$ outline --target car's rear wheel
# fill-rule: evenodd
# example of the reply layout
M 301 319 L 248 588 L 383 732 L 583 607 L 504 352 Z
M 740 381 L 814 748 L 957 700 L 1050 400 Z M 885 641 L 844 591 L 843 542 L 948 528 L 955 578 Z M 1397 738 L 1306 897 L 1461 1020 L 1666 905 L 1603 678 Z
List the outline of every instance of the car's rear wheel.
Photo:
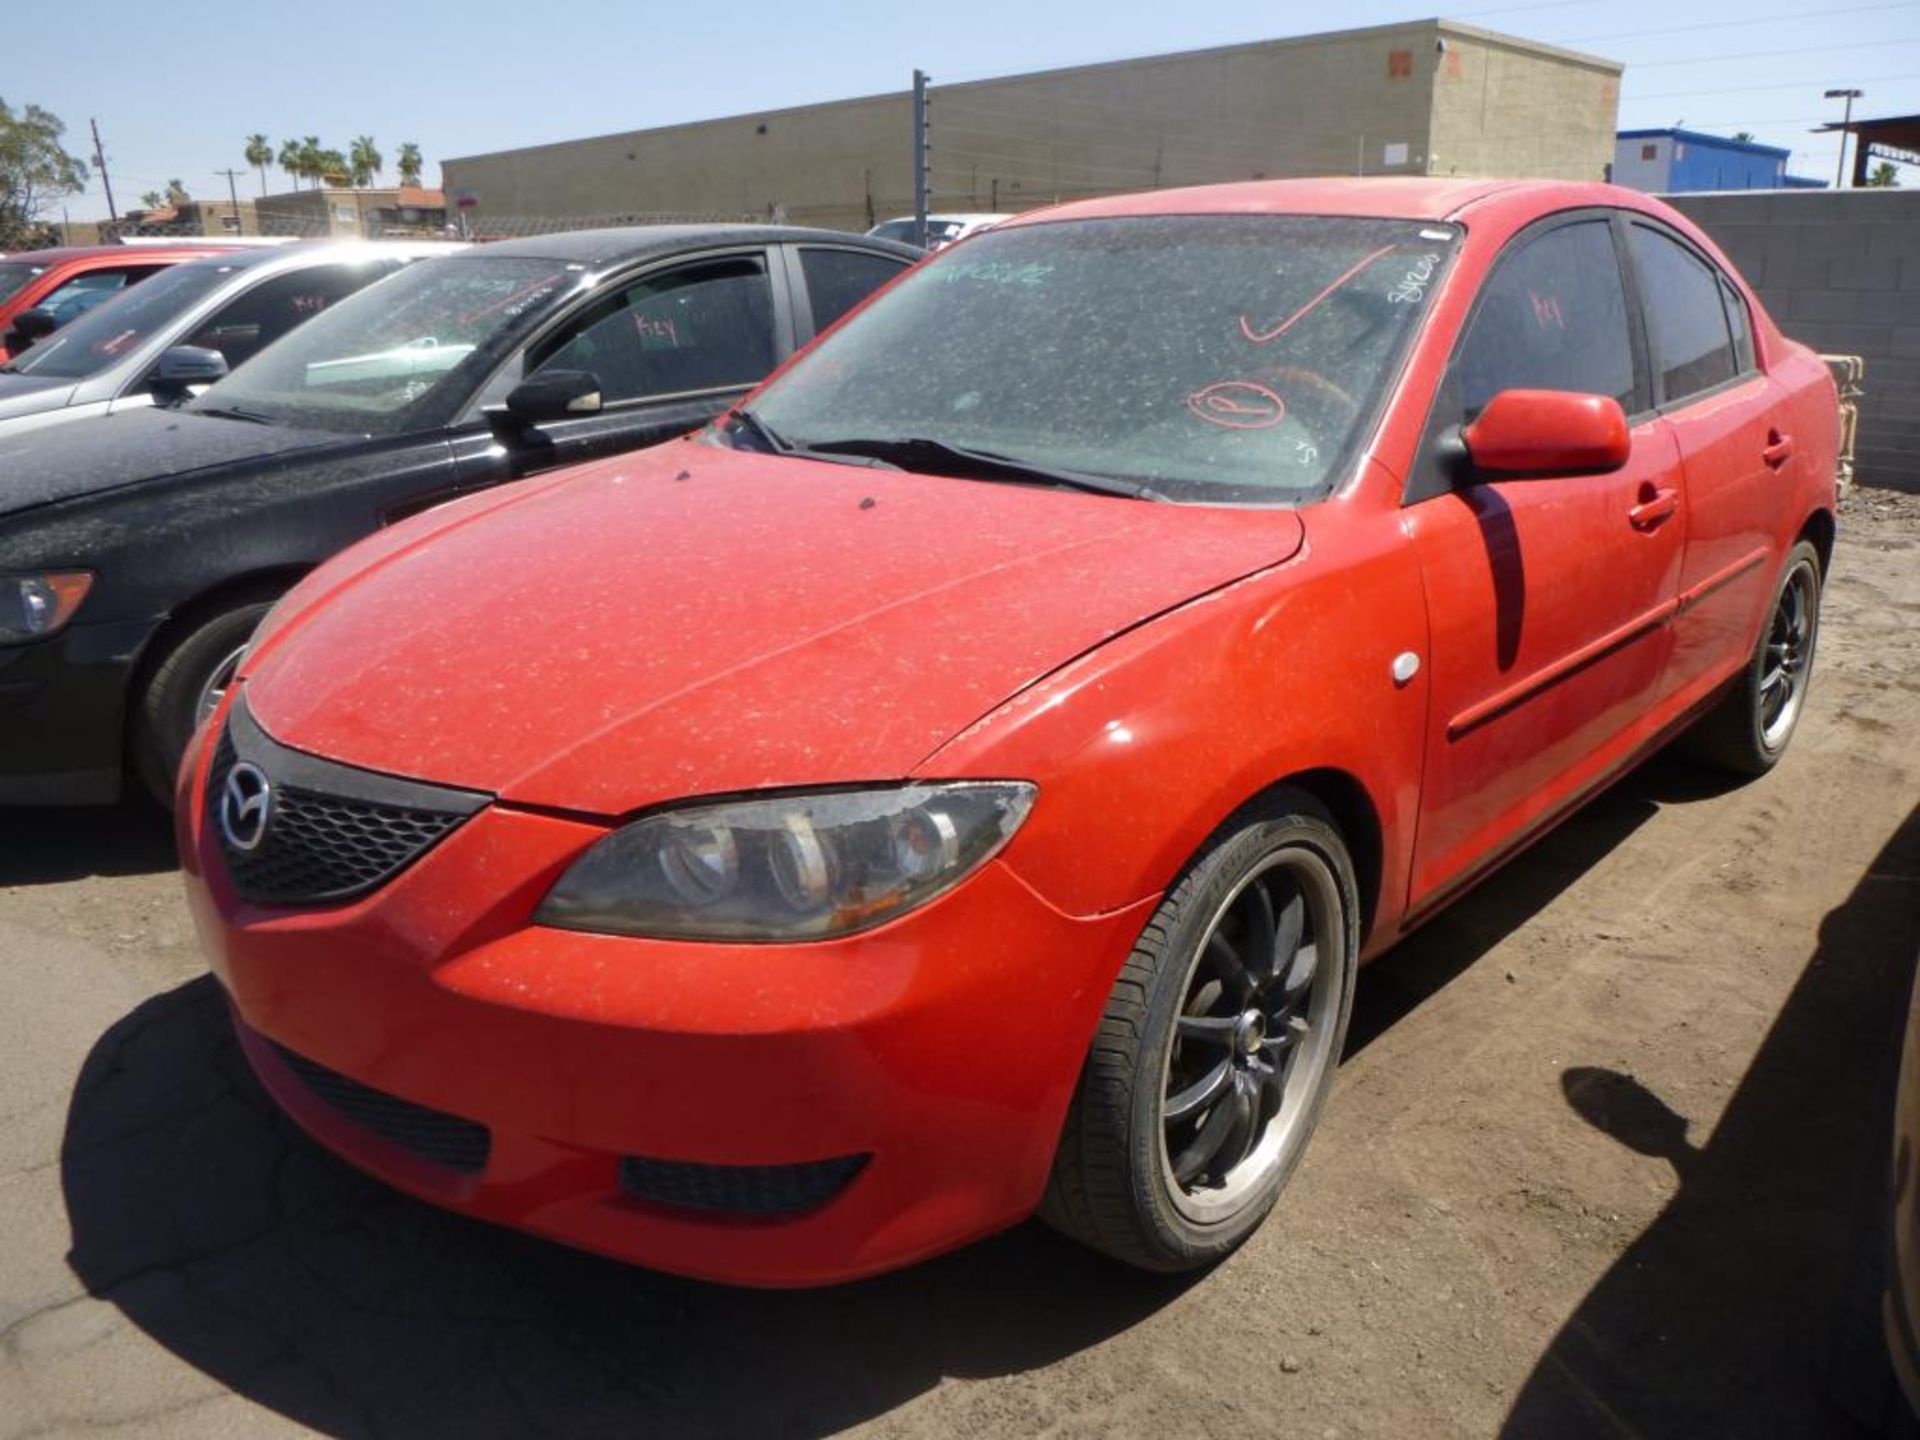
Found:
M 144 785 L 163 806 L 171 806 L 174 781 L 185 749 L 197 726 L 218 706 L 251 636 L 272 605 L 269 601 L 242 604 L 207 618 L 176 640 L 151 671 L 139 698 L 133 738 L 134 758 Z
M 1108 1001 L 1066 1121 L 1041 1215 L 1058 1229 L 1122 1261 L 1151 1270 L 1175 1271 L 1202 1267 L 1234 1250 L 1263 1221 L 1301 1158 L 1330 1088 L 1350 1014 L 1358 947 L 1358 904 L 1353 868 L 1340 834 L 1312 797 L 1294 792 L 1216 837 L 1157 909 L 1126 962 Z
M 1818 633 L 1823 578 L 1819 553 L 1804 540 L 1793 547 L 1776 588 L 1756 648 L 1739 676 L 1689 737 L 1692 750 L 1707 762 L 1738 775 L 1756 777 L 1770 770 L 1785 752 L 1800 719 L 1811 679 Z

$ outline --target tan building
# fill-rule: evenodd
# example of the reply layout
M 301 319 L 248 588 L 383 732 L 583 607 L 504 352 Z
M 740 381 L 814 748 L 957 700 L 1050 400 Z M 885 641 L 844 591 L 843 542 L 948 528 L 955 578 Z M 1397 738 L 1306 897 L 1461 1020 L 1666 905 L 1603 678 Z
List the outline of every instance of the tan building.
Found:
M 930 90 L 932 209 L 1014 210 L 1085 195 L 1234 179 L 1328 174 L 1487 174 L 1576 179 L 1602 179 L 1613 154 L 1621 64 L 1445 20 L 1429 20 L 945 85 Z M 447 160 L 442 178 L 478 233 L 532 219 L 658 215 L 778 217 L 797 222 L 856 229 L 912 209 L 911 96 L 900 92 Z
M 415 187 L 342 188 L 327 186 L 301 189 L 262 197 L 253 203 L 260 235 L 347 239 L 411 236 L 439 237 L 447 221 L 443 192 Z

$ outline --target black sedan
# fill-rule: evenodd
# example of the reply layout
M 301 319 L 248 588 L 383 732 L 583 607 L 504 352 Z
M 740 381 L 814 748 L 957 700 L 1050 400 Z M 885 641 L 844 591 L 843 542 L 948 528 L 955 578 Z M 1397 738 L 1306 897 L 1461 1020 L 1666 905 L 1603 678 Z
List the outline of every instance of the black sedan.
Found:
M 920 255 L 893 242 L 790 227 L 718 225 L 576 232 L 489 245 L 417 264 L 333 306 L 178 410 L 136 410 L 0 442 L 0 804 L 105 803 L 118 798 L 130 767 L 163 799 L 187 737 L 218 698 L 252 630 L 276 598 L 321 560 L 382 525 L 463 494 L 543 470 L 660 442 L 705 423 L 808 339 Z

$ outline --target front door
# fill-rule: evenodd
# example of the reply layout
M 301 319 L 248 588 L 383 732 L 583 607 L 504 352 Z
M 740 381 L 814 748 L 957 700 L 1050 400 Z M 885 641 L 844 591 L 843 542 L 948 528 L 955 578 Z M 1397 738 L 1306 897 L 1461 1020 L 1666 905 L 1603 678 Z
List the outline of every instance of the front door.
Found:
M 1407 508 L 1405 520 L 1421 563 L 1430 616 L 1430 713 L 1410 907 L 1435 902 L 1590 787 L 1632 751 L 1664 688 L 1684 541 L 1678 450 L 1670 428 L 1651 410 L 1611 219 L 1590 212 L 1533 229 L 1515 240 L 1494 267 L 1473 312 L 1437 404 L 1428 443 L 1438 443 L 1505 389 L 1546 389 L 1612 396 L 1632 418 L 1632 455 L 1622 470 L 1595 476 L 1467 480 Z

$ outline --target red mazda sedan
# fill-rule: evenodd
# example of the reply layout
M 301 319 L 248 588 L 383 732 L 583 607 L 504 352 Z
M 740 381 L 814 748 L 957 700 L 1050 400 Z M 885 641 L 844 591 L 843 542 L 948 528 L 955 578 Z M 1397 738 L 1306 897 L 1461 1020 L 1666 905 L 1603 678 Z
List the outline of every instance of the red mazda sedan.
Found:
M 1834 525 L 1835 393 L 1819 359 L 1781 336 L 1727 260 L 1690 223 L 1644 195 L 1590 184 L 1370 180 L 1249 184 L 1096 200 L 1023 216 L 922 263 L 699 436 L 455 503 L 389 530 L 311 575 L 277 608 L 184 768 L 178 806 L 193 906 L 249 1056 L 267 1088 L 321 1143 L 421 1198 L 636 1262 L 733 1282 L 832 1282 L 912 1262 L 1039 1213 L 1113 1257 L 1156 1270 L 1200 1266 L 1241 1243 L 1275 1204 L 1326 1102 L 1360 966 L 1651 750 L 1690 727 L 1703 755 L 1746 775 L 1767 770 L 1787 746 L 1806 694 Z

